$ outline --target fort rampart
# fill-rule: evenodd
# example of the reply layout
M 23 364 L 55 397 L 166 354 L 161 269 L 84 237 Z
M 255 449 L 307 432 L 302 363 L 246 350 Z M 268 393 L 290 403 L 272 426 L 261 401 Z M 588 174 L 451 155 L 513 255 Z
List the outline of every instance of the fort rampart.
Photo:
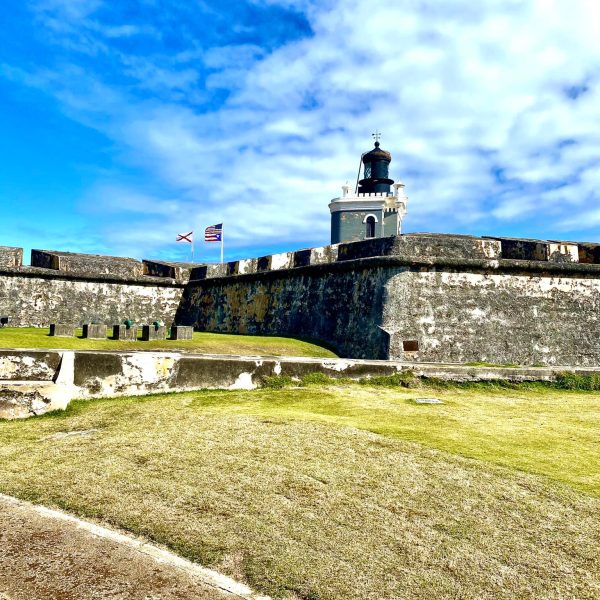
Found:
M 595 366 L 600 365 L 600 244 L 425 234 L 411 234 L 235 261 L 221 265 L 191 265 L 123 259 L 109 268 L 110 258 L 47 252 L 38 254 L 45 266 L 20 267 L 18 249 L 0 250 L 0 313 L 12 316 L 14 325 L 44 326 L 55 320 L 77 324 L 93 318 L 110 324 L 127 318 L 148 322 L 156 318 L 205 331 L 270 335 L 289 335 L 317 339 L 332 345 L 342 356 L 355 358 L 394 359 L 421 362 L 471 362 Z
M 46 327 L 51 323 L 57 322 L 75 325 L 90 322 L 119 323 L 128 318 L 140 323 L 160 319 L 169 323 L 173 320 L 185 285 L 183 278 L 147 276 L 143 273 L 156 263 L 149 261 L 143 262 L 128 259 L 32 250 L 32 266 L 22 266 L 22 249 L 0 247 L 0 314 L 10 317 L 12 326 Z

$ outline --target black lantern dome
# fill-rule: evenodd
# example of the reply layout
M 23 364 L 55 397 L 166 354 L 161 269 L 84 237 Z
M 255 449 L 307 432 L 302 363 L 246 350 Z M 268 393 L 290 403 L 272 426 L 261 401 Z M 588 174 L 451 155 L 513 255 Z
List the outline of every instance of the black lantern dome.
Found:
M 391 186 L 394 182 L 389 176 L 389 165 L 392 159 L 391 154 L 386 151 L 381 149 L 378 141 L 376 141 L 374 149 L 364 154 L 362 158 L 364 178 L 359 181 L 358 193 L 390 193 Z

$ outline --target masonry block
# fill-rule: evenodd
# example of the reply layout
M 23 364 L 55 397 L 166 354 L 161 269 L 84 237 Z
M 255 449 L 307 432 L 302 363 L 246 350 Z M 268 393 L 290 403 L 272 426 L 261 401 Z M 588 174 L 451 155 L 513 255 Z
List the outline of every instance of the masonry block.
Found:
M 257 271 L 261 272 L 293 268 L 294 264 L 294 252 L 286 252 L 264 256 L 257 259 Z
M 257 269 L 257 259 L 252 258 L 248 259 L 238 260 L 238 274 L 255 273 Z
M 338 244 L 328 246 L 305 249 L 300 250 L 293 253 L 293 267 L 298 267 L 336 262 L 338 257 Z
M 92 339 L 106 339 L 107 335 L 107 329 L 105 324 L 92 323 L 88 324 L 83 324 L 83 338 Z
M 557 262 L 561 263 L 570 262 L 576 263 L 579 262 L 579 250 L 577 244 L 562 242 L 550 242 L 548 245 L 548 260 L 552 262 Z
M 170 278 L 182 281 L 186 281 L 190 279 L 191 273 L 193 270 L 202 266 L 196 263 L 170 262 L 154 260 L 145 260 L 142 261 L 143 267 L 143 274 L 147 276 Z
M 59 337 L 74 337 L 75 333 L 75 329 L 72 325 L 64 324 L 50 324 L 50 336 Z
M 462 235 L 416 233 L 399 236 L 393 236 L 340 244 L 339 247 L 337 261 L 343 261 L 382 256 L 400 256 L 408 258 L 424 258 L 437 257 L 451 259 L 498 259 L 501 255 L 501 241 L 494 239 L 488 239 Z
M 548 243 L 542 241 L 534 240 L 506 238 L 500 238 L 501 246 L 501 254 L 503 259 L 542 261 L 547 261 L 549 256 L 548 247 Z
M 339 244 L 338 261 L 354 260 L 371 257 L 386 256 L 395 254 L 394 249 L 397 244 L 397 239 L 394 237 L 386 237 Z
M 582 242 L 584 243 L 578 243 L 578 249 L 579 261 L 580 263 L 595 264 L 600 264 L 600 244 L 594 243 Z
M 501 243 L 498 239 L 484 238 L 478 238 L 473 236 L 446 234 L 407 234 L 393 238 L 397 240 L 393 253 L 398 255 L 411 256 L 418 258 L 436 257 L 452 259 L 483 259 L 496 260 L 501 257 Z
M 310 264 L 323 264 L 332 263 L 337 261 L 338 257 L 339 244 L 333 244 L 328 246 L 311 248 Z
M 270 269 L 271 260 L 271 256 L 262 256 L 264 257 L 259 257 L 257 260 L 257 272 L 262 272 L 269 271 Z
M 134 325 L 129 327 L 129 328 L 125 325 L 113 325 L 113 339 L 117 340 L 136 341 L 137 339 L 138 327 Z
M 231 261 L 226 263 L 226 275 L 230 276 L 233 275 L 238 275 L 239 261 Z
M 171 326 L 170 339 L 173 340 L 193 340 L 193 326 Z
M 22 248 L 0 246 L 0 267 L 22 267 L 23 252 Z
M 271 270 L 290 269 L 293 265 L 293 252 L 285 252 L 283 253 L 273 254 L 271 257 Z
M 154 325 L 142 325 L 142 341 L 165 340 L 166 338 L 166 326 L 161 326 L 157 327 Z
M 301 250 L 293 252 L 293 267 L 298 267 L 309 266 L 311 263 L 311 249 L 305 249 Z

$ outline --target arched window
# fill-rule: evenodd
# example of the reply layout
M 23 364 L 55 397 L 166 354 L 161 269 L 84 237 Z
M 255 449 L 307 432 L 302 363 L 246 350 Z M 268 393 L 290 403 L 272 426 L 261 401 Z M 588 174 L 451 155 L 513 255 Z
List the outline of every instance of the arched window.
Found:
M 365 238 L 374 238 L 375 236 L 375 217 L 371 215 L 367 217 L 365 222 L 366 224 L 366 229 Z

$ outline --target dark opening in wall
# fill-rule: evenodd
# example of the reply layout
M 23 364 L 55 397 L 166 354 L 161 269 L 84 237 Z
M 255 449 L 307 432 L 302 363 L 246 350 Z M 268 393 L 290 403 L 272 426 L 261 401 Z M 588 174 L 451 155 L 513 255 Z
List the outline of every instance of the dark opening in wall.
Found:
M 369 239 L 370 238 L 374 238 L 375 236 L 375 218 L 372 216 L 368 216 L 366 220 L 366 227 L 365 238 Z
M 406 352 L 415 352 L 419 350 L 419 344 L 417 340 L 404 340 L 403 343 L 403 350 Z

